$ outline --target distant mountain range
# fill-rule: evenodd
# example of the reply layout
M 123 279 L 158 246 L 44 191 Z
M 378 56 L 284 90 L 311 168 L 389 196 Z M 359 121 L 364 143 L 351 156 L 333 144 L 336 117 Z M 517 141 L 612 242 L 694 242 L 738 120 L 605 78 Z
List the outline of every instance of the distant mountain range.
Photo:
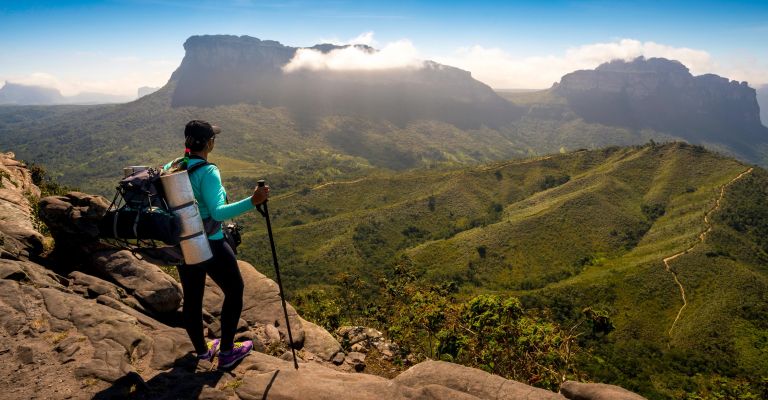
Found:
M 5 82 L 4 86 L 0 90 L 0 105 L 48 105 L 71 104 L 93 104 L 124 103 L 135 99 L 125 96 L 113 95 L 101 93 L 89 92 L 85 92 L 70 96 L 63 96 L 58 89 L 51 88 L 33 85 L 26 85 L 9 82 Z
M 288 73 L 283 70 L 299 49 L 272 41 L 243 36 L 192 36 L 185 42 L 186 56 L 163 88 L 130 103 L 106 106 L 0 107 L 0 147 L 11 149 L 21 158 L 54 166 L 65 182 L 102 194 L 112 188 L 113 173 L 126 165 L 160 163 L 180 148 L 182 125 L 193 117 L 213 120 L 224 128 L 227 139 L 217 143 L 217 156 L 226 158 L 238 167 L 234 175 L 250 179 L 255 171 L 286 178 L 285 185 L 366 174 L 372 169 L 404 170 L 421 167 L 435 168 L 562 152 L 575 149 L 681 140 L 707 147 L 750 162 L 768 165 L 768 129 L 760 124 L 756 91 L 746 85 L 713 75 L 693 76 L 678 61 L 640 58 L 631 62 L 615 61 L 591 70 L 571 72 L 551 89 L 540 91 L 495 91 L 460 69 L 427 61 L 416 67 L 369 71 L 300 70 Z M 309 48 L 325 55 L 348 47 L 325 44 Z M 357 47 L 363 52 L 375 54 L 375 48 Z

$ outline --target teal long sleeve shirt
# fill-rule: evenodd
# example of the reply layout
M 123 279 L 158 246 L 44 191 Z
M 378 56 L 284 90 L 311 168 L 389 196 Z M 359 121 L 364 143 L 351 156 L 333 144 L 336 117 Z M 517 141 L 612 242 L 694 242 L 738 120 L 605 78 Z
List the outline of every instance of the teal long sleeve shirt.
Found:
M 223 221 L 234 218 L 247 212 L 254 208 L 249 197 L 233 203 L 227 204 L 227 195 L 222 183 L 219 169 L 214 165 L 210 164 L 193 171 L 190 175 L 190 181 L 193 191 L 196 202 L 197 201 L 201 217 L 204 219 L 210 217 L 217 221 Z M 225 238 L 220 228 L 216 233 L 208 236 L 209 240 L 216 240 Z M 204 160 L 194 158 L 189 160 L 189 167 L 205 161 Z M 172 163 L 164 165 L 164 169 L 168 169 Z

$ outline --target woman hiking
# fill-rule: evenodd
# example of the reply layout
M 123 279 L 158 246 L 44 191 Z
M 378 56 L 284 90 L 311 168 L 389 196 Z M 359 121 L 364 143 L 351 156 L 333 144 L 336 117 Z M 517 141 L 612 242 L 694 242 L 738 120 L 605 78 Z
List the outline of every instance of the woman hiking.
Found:
M 184 296 L 183 311 L 183 320 L 185 328 L 194 346 L 198 359 L 212 361 L 218 351 L 218 369 L 227 369 L 249 354 L 253 346 L 252 341 L 234 342 L 234 338 L 242 310 L 244 285 L 233 249 L 225 239 L 221 226 L 221 222 L 238 216 L 251 210 L 268 199 L 269 186 L 257 187 L 251 196 L 227 205 L 227 197 L 218 168 L 213 163 L 194 169 L 189 176 L 195 199 L 198 204 L 200 214 L 205 223 L 213 258 L 203 263 L 192 265 L 182 264 L 178 269 Z M 200 163 L 207 163 L 208 155 L 213 151 L 217 135 L 221 132 L 220 128 L 202 120 L 192 120 L 185 126 L 185 159 L 178 159 L 164 166 L 166 170 L 185 169 Z M 224 300 L 221 312 L 221 338 L 206 342 L 203 334 L 202 305 L 206 274 L 221 288 L 224 294 Z

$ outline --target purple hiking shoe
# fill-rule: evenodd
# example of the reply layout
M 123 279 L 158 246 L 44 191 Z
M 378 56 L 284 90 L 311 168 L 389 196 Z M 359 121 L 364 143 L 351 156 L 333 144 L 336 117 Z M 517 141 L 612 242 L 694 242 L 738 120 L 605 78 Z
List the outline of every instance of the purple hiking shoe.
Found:
M 230 368 L 240 360 L 244 358 L 249 354 L 253 347 L 252 341 L 248 340 L 241 342 L 236 342 L 232 350 L 227 353 L 223 352 L 219 352 L 219 357 L 218 368 L 223 369 Z
M 198 360 L 212 361 L 219 349 L 220 339 L 215 339 L 212 341 L 207 341 L 207 347 L 208 349 L 206 353 L 200 354 L 197 356 Z

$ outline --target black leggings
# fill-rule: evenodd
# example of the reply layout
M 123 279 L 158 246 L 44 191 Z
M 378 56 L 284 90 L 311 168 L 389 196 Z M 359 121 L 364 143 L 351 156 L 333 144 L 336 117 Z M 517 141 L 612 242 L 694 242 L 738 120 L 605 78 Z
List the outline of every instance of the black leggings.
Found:
M 184 295 L 183 313 L 184 325 L 197 353 L 202 354 L 208 351 L 203 333 L 202 312 L 203 295 L 205 287 L 206 273 L 210 276 L 215 283 L 221 288 L 224 294 L 224 300 L 221 312 L 221 330 L 222 334 L 220 348 L 223 352 L 233 349 L 234 339 L 243 306 L 243 292 L 244 286 L 235 255 L 229 244 L 222 240 L 209 240 L 213 255 L 212 259 L 204 263 L 193 265 L 180 265 L 178 269 Z

